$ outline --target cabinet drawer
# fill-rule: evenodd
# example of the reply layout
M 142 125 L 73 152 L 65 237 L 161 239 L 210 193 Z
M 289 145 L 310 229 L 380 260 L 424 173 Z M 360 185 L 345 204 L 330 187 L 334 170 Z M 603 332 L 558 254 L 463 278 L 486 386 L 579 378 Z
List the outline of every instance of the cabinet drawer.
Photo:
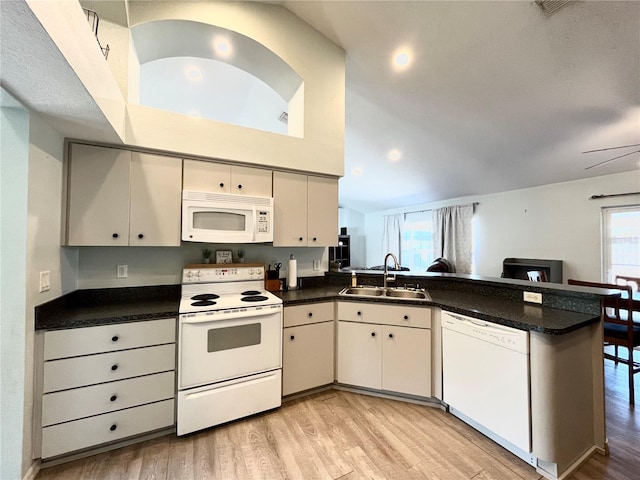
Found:
M 42 458 L 48 458 L 81 449 L 117 440 L 174 425 L 174 399 L 96 416 L 43 428 L 42 433 Z
M 43 395 L 42 402 L 42 425 L 46 426 L 123 409 L 167 399 L 173 398 L 175 394 L 175 373 L 172 371 L 97 385 L 58 392 Z
M 338 302 L 338 319 L 344 321 L 350 321 L 392 325 L 422 328 L 431 328 L 431 309 L 428 307 L 422 307 L 398 305 L 393 305 L 377 303 L 351 302 Z
M 79 357 L 49 361 L 44 363 L 44 393 L 90 385 L 171 370 L 175 370 L 175 344 L 164 345 Z
M 290 327 L 300 325 L 330 321 L 334 319 L 334 302 L 325 302 L 323 303 L 315 303 L 293 306 L 285 307 L 283 316 L 284 327 Z
M 333 383 L 334 379 L 334 321 L 285 328 L 283 343 L 283 396 L 321 386 Z
M 44 351 L 44 359 L 47 360 L 120 350 L 145 346 L 162 344 L 175 342 L 176 322 L 175 318 L 157 320 L 107 325 L 73 329 L 50 331 L 45 332 Z

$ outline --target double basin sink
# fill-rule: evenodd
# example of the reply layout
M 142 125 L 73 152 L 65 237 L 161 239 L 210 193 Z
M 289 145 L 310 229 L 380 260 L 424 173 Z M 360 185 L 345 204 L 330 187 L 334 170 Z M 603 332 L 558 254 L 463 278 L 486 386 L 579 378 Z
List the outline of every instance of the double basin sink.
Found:
M 340 291 L 339 295 L 343 296 L 362 297 L 376 297 L 411 300 L 431 301 L 431 298 L 425 290 L 418 289 L 387 287 L 363 286 L 358 286 L 354 287 L 347 287 Z

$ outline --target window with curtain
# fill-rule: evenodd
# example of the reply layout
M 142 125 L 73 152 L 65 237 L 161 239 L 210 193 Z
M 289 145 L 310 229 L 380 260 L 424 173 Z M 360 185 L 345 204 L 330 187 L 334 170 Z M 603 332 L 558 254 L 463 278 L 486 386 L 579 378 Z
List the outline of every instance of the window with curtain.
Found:
M 603 220 L 603 239 L 602 243 L 603 253 L 603 282 L 608 283 L 615 283 L 615 275 L 640 277 L 640 204 L 635 206 L 603 208 L 602 216 Z
M 424 272 L 434 259 L 433 246 L 432 217 L 432 212 L 430 210 L 410 213 L 405 214 L 401 232 L 401 253 L 400 261 L 402 265 L 408 267 L 413 272 Z

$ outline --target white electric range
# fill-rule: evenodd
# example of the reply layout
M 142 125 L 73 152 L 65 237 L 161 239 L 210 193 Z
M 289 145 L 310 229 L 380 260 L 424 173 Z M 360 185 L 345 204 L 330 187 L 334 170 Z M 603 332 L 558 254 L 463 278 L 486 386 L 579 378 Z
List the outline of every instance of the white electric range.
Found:
M 281 406 L 282 328 L 282 299 L 264 289 L 264 265 L 260 264 L 190 265 L 183 270 L 182 293 L 179 309 L 177 428 L 178 436 Z

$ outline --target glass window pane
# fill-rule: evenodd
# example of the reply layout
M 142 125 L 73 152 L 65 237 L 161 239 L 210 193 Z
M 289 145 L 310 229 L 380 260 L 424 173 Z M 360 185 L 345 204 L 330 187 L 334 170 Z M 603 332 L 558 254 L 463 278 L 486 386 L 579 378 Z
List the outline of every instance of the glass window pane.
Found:
M 615 283 L 616 275 L 640 277 L 640 206 L 608 208 L 603 209 L 603 281 L 607 283 Z

